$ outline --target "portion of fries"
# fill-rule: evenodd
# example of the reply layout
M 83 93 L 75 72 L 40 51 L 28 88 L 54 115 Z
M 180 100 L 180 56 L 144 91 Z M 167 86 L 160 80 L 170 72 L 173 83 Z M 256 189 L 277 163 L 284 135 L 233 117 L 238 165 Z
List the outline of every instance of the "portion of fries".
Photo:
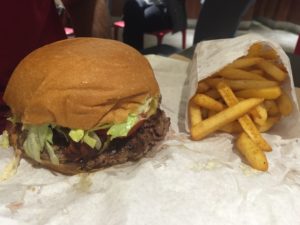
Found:
M 272 151 L 271 147 L 260 133 L 270 130 L 283 116 L 288 116 L 293 111 L 293 105 L 291 100 L 288 95 L 284 92 L 280 86 L 287 79 L 287 72 L 280 60 L 274 49 L 266 48 L 260 43 L 255 43 L 250 48 L 247 55 L 236 60 L 208 78 L 198 82 L 198 87 L 194 96 L 190 99 L 188 107 L 189 124 L 192 140 L 200 140 L 217 131 L 235 134 L 239 134 L 237 139 L 235 145 L 239 152 L 243 155 L 250 166 L 258 170 L 264 171 L 268 171 L 268 164 L 265 152 Z

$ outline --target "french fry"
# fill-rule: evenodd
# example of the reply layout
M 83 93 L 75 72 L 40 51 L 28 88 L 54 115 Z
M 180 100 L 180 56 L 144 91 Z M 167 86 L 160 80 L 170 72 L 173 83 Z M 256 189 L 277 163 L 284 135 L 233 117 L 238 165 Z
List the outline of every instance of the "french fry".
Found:
M 200 107 L 195 104 L 191 99 L 189 102 L 188 110 L 189 120 L 189 124 L 190 128 L 198 123 L 202 121 L 201 111 Z
M 250 72 L 244 70 L 233 68 L 227 67 L 218 72 L 219 75 L 225 78 L 235 80 L 266 80 L 265 78 L 260 75 L 256 73 Z
M 258 130 L 263 133 L 270 130 L 280 119 L 280 115 L 276 115 L 278 116 L 269 117 L 265 122 L 265 123 L 258 126 Z
M 241 126 L 238 121 L 234 121 L 220 128 L 219 130 L 227 133 L 241 133 L 243 130 Z
M 286 71 L 286 69 L 284 65 L 281 61 L 278 61 L 278 58 L 275 62 L 277 63 L 275 63 L 277 67 L 284 71 Z M 274 60 L 273 59 L 273 61 L 274 61 Z
M 269 116 L 275 116 L 279 114 L 279 112 L 280 114 L 279 109 L 275 101 L 273 100 L 266 100 L 265 102 L 264 100 L 264 105 L 266 109 Z
M 246 114 L 239 118 L 238 119 L 239 122 L 244 131 L 248 134 L 252 141 L 259 146 L 262 150 L 267 151 L 272 151 L 271 147 L 263 138 L 253 122 L 250 117 Z M 223 82 L 222 82 L 218 84 L 217 88 L 220 94 L 226 103 L 229 107 L 233 106 L 239 103 L 238 99 L 236 97 L 233 92 L 227 84 Z
M 249 48 L 248 53 L 248 57 L 261 57 L 267 59 L 277 59 L 278 57 L 278 56 L 275 50 L 271 48 L 260 43 L 255 43 Z
M 206 82 L 210 87 L 215 88 L 218 84 L 219 83 L 225 80 L 221 78 L 209 78 L 205 80 L 207 81 Z
M 261 70 L 257 69 L 256 70 L 252 70 L 249 72 L 260 75 L 261 76 L 265 75 L 263 74 L 265 73 Z
M 246 56 L 251 57 L 259 57 L 261 52 L 262 52 L 263 46 L 261 43 L 255 43 L 253 44 L 252 44 L 248 50 L 248 55 Z
M 241 101 L 237 104 L 231 107 L 229 107 L 205 120 L 202 121 L 191 128 L 191 138 L 194 140 L 200 140 L 210 134 L 223 127 L 227 124 L 232 122 L 238 118 L 242 116 L 261 103 L 262 103 L 263 99 L 257 98 L 250 98 L 245 100 Z
M 227 80 L 228 85 L 234 90 L 239 90 L 255 88 L 262 88 L 273 87 L 278 86 L 278 83 L 274 81 L 264 80 Z
M 228 67 L 241 68 L 247 68 L 257 64 L 258 63 L 263 60 L 262 58 L 258 57 L 243 57 L 245 58 L 241 58 L 236 60 L 227 66 L 230 66 Z
M 217 99 L 221 98 L 221 97 L 217 90 L 215 89 L 210 89 L 209 91 L 205 92 L 205 96 L 206 95 L 212 98 Z
M 193 102 L 197 105 L 204 108 L 216 111 L 220 111 L 224 109 L 224 105 L 223 104 L 208 96 L 203 94 L 196 94 L 192 99 Z
M 275 79 L 276 80 L 281 82 L 287 77 L 287 73 L 279 68 L 279 67 L 266 60 L 261 60 L 263 61 L 258 62 L 257 66 L 264 71 L 269 75 Z
M 265 172 L 268 168 L 268 163 L 264 151 L 272 151 L 271 147 L 263 137 L 261 133 L 270 130 L 280 120 L 281 116 L 287 116 L 293 111 L 293 103 L 289 96 L 281 89 L 280 84 L 287 78 L 287 72 L 276 51 L 271 47 L 262 42 L 258 42 L 251 45 L 248 51 L 248 55 L 241 57 L 207 78 L 199 82 L 196 94 L 189 103 L 190 130 L 191 140 L 200 140 L 205 137 L 216 131 L 226 132 L 233 134 L 240 134 L 236 142 L 236 146 L 239 151 L 246 159 L 251 167 Z
M 283 116 L 287 116 L 292 112 L 293 108 L 292 102 L 290 98 L 289 97 L 286 92 L 282 91 L 282 93 L 280 97 L 276 100 L 276 102 L 278 106 L 279 111 Z
M 210 89 L 209 85 L 208 85 L 203 81 L 199 82 L 198 81 L 197 93 L 203 93 L 209 90 Z
M 278 56 L 275 50 L 270 48 L 269 49 L 261 52 L 260 55 L 261 57 L 266 59 L 273 60 L 278 59 Z
M 251 140 L 247 134 L 243 132 L 238 138 L 236 142 L 236 146 L 239 151 L 246 159 L 250 166 L 258 170 L 263 171 L 267 171 L 268 169 L 268 163 L 264 152 Z
M 276 99 L 280 96 L 282 92 L 280 87 L 276 86 L 274 87 L 263 88 L 251 89 L 247 89 L 239 91 L 238 91 L 235 93 L 237 97 L 248 98 L 262 98 L 270 100 L 271 99 Z
M 207 84 L 212 87 L 216 88 L 219 83 L 222 82 L 226 82 L 228 86 L 229 86 L 234 90 L 240 90 L 249 89 L 260 88 L 277 87 L 278 85 L 279 84 L 275 81 L 265 80 L 233 80 L 218 78 L 207 79 Z
M 261 104 L 259 105 L 252 110 L 251 109 L 250 113 L 253 119 L 256 124 L 261 125 L 265 123 L 268 117 L 267 111 L 265 107 Z

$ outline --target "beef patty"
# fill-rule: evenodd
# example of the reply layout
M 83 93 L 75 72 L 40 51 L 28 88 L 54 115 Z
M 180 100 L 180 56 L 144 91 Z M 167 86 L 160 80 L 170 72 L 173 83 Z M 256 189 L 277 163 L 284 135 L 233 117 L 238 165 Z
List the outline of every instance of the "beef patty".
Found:
M 76 143 L 71 140 L 70 139 L 68 144 L 64 143 L 60 143 L 60 147 L 56 146 L 56 153 L 61 163 L 65 164 L 80 163 L 82 171 L 98 168 L 106 167 L 130 161 L 135 161 L 139 159 L 143 156 L 165 137 L 170 125 L 170 120 L 161 109 L 157 109 L 157 112 L 148 119 L 132 134 L 124 138 L 114 138 L 103 152 L 99 152 L 96 150 L 91 148 L 84 143 Z M 22 149 L 22 147 L 26 134 L 24 135 L 20 126 L 11 126 L 7 131 L 13 136 L 18 138 L 17 143 L 19 149 Z M 45 150 L 41 154 L 41 159 L 45 160 L 49 160 L 49 157 Z M 54 145 L 58 143 L 54 141 Z

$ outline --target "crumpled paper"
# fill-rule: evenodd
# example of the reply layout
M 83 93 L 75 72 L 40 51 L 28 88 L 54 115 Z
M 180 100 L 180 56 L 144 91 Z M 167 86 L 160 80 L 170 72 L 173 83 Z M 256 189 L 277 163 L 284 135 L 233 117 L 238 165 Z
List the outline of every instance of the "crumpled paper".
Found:
M 295 91 L 292 72 L 290 62 L 288 57 L 281 47 L 280 45 L 257 34 L 249 34 L 241 36 L 235 38 L 206 41 L 199 43 L 196 47 L 191 64 L 189 67 L 188 76 L 188 100 L 192 97 L 196 91 L 198 81 L 209 77 L 237 59 L 243 56 L 247 55 L 249 49 L 251 45 L 258 42 L 261 43 L 268 48 L 274 49 L 277 53 L 280 59 L 287 70 L 289 76 L 282 86 L 282 87 L 293 101 L 293 112 L 286 118 L 280 121 L 269 133 L 279 135 L 285 138 L 292 138 L 299 137 L 300 129 L 300 119 L 299 108 Z M 186 130 L 188 130 L 188 125 L 186 121 Z
M 140 225 L 145 224 L 192 225 L 205 224 L 240 225 L 285 224 L 292 225 L 300 224 L 300 138 L 284 139 L 277 135 L 264 135 L 274 150 L 268 154 L 269 166 L 269 172 L 259 172 L 246 165 L 238 154 L 233 148 L 233 137 L 227 134 L 213 135 L 199 142 L 191 141 L 184 131 L 185 110 L 182 106 L 185 102 L 184 97 L 188 88 L 186 71 L 188 63 L 169 58 L 149 55 L 148 59 L 153 67 L 163 95 L 162 107 L 171 119 L 172 126 L 166 140 L 162 142 L 156 154 L 151 154 L 136 163 L 128 163 L 112 167 L 95 173 L 72 176 L 67 176 L 56 174 L 41 168 L 34 168 L 23 159 L 15 176 L 10 179 L 0 183 L 0 224 L 10 225 L 63 224 L 73 224 Z M 0 149 L 0 169 L 2 169 L 10 156 L 11 149 Z

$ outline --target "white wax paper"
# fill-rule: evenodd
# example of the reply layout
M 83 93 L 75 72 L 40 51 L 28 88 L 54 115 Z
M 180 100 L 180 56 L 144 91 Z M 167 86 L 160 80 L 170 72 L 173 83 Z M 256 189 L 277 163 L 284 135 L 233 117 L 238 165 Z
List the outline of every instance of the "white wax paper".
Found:
M 299 139 L 284 139 L 276 135 L 265 135 L 266 139 L 273 146 L 273 151 L 267 155 L 269 162 L 269 172 L 259 172 L 248 167 L 233 148 L 233 137 L 225 134 L 219 135 L 213 135 L 200 142 L 190 141 L 184 130 L 184 110 L 181 106 L 186 103 L 180 98 L 186 94 L 186 73 L 188 63 L 172 59 L 152 55 L 148 59 L 153 67 L 163 95 L 162 107 L 171 119 L 172 127 L 166 139 L 159 147 L 160 151 L 149 155 L 136 163 L 127 163 L 90 174 L 85 174 L 73 176 L 54 174 L 47 170 L 39 168 L 35 168 L 22 159 L 16 175 L 9 179 L 0 183 L 0 225 L 25 224 L 35 225 L 40 224 L 49 224 L 130 225 L 196 225 L 200 224 L 245 225 L 279 224 L 296 225 L 300 224 L 300 146 Z M 10 149 L 0 149 L 0 171 L 4 168 L 12 154 Z

